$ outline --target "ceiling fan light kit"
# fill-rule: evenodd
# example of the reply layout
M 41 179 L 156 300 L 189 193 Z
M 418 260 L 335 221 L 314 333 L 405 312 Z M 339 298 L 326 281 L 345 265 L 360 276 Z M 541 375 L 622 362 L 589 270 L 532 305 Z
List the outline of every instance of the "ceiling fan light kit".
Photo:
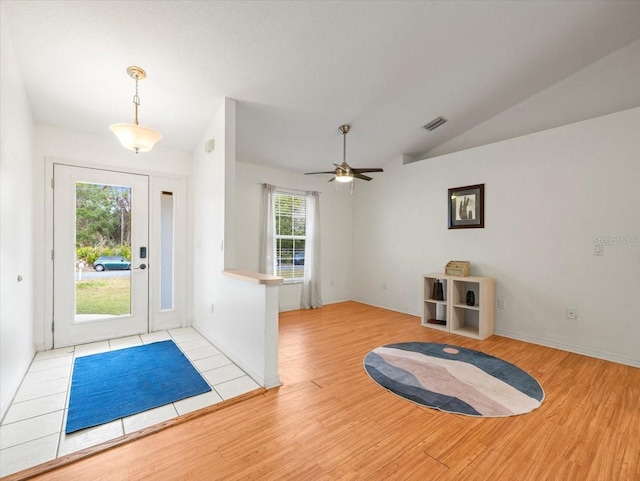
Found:
M 338 128 L 339 132 L 343 135 L 343 162 L 339 164 L 334 163 L 335 169 L 334 171 L 314 172 L 305 173 L 305 175 L 322 174 L 332 174 L 335 176 L 328 182 L 336 181 L 342 183 L 346 183 L 353 182 L 353 178 L 369 181 L 373 178 L 362 174 L 366 173 L 377 172 L 383 172 L 383 169 L 379 168 L 353 168 L 349 166 L 346 160 L 346 135 L 350 130 L 350 125 L 344 124 Z M 353 183 L 351 191 L 353 194 Z
M 353 178 L 353 174 L 348 172 L 339 171 L 335 173 L 335 180 L 338 182 L 345 183 L 352 182 L 354 177 Z
M 109 126 L 110 130 L 116 135 L 122 146 L 137 153 L 150 151 L 153 147 L 162 137 L 160 133 L 152 129 L 138 125 L 138 110 L 140 103 L 140 99 L 138 95 L 138 81 L 146 78 L 146 73 L 142 68 L 135 66 L 130 66 L 127 69 L 127 74 L 135 80 L 135 94 L 133 98 L 135 113 L 134 124 L 124 123 L 113 124 Z

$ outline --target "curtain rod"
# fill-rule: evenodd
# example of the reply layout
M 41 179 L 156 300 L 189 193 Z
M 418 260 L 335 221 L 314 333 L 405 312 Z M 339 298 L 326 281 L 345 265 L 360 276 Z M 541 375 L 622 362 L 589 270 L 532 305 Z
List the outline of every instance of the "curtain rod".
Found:
M 323 192 L 310 190 L 310 191 L 285 187 L 275 185 L 276 189 L 285 191 L 289 191 L 297 193 L 302 193 L 306 194 L 308 192 L 316 192 L 319 194 L 323 194 L 321 193 Z M 261 182 L 262 183 L 258 183 L 258 185 L 268 185 L 267 183 Z

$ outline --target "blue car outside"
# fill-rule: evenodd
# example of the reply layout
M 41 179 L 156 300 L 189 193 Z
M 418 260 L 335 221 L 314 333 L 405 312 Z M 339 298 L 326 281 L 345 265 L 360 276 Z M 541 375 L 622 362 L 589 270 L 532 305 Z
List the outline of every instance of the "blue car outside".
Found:
M 122 256 L 101 256 L 93 263 L 93 267 L 95 271 L 100 272 L 107 270 L 129 270 L 131 263 L 129 260 Z

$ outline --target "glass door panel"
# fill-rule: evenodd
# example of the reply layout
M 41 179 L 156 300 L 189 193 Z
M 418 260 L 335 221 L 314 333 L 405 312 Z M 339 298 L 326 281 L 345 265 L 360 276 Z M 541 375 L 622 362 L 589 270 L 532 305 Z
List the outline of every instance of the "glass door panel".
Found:
M 75 322 L 89 321 L 102 318 L 131 314 L 131 210 L 132 190 L 130 186 L 119 186 L 81 182 L 76 182 L 76 192 L 75 213 L 76 223 L 75 250 L 76 254 L 75 311 Z

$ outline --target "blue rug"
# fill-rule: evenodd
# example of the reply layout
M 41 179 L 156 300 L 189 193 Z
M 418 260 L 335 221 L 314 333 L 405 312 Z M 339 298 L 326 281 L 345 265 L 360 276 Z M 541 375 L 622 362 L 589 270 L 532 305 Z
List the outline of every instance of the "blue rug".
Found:
M 364 360 L 364 367 L 373 380 L 394 394 L 419 404 L 446 412 L 481 417 L 501 417 L 527 413 L 540 406 L 544 398 L 544 392 L 538 381 L 517 366 L 500 359 L 478 351 L 445 344 L 417 342 L 406 342 L 379 347 L 368 353 Z
M 90 427 L 102 424 L 199 394 L 210 391 L 211 388 L 172 340 L 168 340 L 140 346 L 77 358 L 74 365 L 66 429 L 67 434 Z

